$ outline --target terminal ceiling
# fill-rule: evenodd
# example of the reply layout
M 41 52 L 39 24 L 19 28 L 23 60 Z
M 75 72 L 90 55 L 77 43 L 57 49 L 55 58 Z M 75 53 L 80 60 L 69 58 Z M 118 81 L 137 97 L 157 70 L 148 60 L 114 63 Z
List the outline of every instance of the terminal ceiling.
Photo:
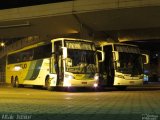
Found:
M 96 39 L 106 39 L 110 36 L 117 36 L 121 39 L 125 41 L 132 40 L 155 39 L 159 39 L 160 37 L 160 13 L 160 7 L 139 7 L 135 8 L 116 9 L 112 10 L 103 10 L 81 13 L 73 12 L 70 14 L 61 15 L 55 16 L 57 15 L 51 16 L 53 15 L 30 18 L 25 18 L 17 20 L 14 20 L 0 21 L 0 37 L 1 39 L 5 39 L 32 36 L 39 36 L 45 39 L 49 39 L 59 37 L 64 37 L 72 35 L 80 34 L 84 34 L 83 38 L 84 37 L 87 36 L 92 37 L 96 37 Z

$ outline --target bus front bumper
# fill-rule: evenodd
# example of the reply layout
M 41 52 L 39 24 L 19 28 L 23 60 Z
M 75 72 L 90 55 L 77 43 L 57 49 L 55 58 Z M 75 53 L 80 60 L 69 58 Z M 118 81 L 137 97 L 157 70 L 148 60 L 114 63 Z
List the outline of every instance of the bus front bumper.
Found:
M 135 79 L 127 79 L 116 77 L 114 79 L 114 86 L 139 86 L 143 85 L 143 79 L 133 78 Z
M 64 81 L 64 82 L 63 86 L 66 87 L 94 87 L 94 88 L 98 87 L 98 83 L 97 80 L 68 80 Z

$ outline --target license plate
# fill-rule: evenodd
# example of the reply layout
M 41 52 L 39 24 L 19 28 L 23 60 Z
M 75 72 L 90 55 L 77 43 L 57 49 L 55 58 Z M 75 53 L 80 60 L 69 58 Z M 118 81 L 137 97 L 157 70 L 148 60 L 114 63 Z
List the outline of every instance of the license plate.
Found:
M 82 82 L 82 84 L 87 84 L 87 82 Z
M 133 82 L 135 81 L 130 81 L 131 84 L 135 83 Z

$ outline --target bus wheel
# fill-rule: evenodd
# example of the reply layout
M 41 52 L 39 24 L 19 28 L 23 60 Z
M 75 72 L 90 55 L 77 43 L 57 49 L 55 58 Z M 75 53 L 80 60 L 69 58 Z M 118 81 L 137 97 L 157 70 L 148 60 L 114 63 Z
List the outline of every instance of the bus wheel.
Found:
M 11 79 L 12 87 L 19 87 L 19 83 L 17 75 L 14 80 L 13 76 Z
M 123 90 L 121 91 L 126 90 L 127 86 L 118 86 L 116 88 L 119 90 Z
M 16 87 L 15 82 L 15 80 L 13 76 L 11 78 L 11 83 L 12 87 Z
M 16 88 L 20 87 L 18 79 L 18 77 L 16 76 L 14 81 L 15 83 L 15 87 L 18 87 Z
M 49 85 L 51 84 L 50 81 L 49 76 L 47 76 L 45 82 L 45 88 L 50 91 L 54 90 L 52 89 L 54 88 Z

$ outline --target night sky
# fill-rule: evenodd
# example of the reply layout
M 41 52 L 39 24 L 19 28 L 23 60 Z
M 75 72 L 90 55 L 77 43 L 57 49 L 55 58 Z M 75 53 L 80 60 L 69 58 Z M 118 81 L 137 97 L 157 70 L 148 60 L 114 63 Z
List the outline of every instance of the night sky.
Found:
M 14 8 L 28 6 L 37 5 L 51 3 L 61 2 L 68 1 L 73 1 L 71 0 L 0 0 L 0 9 L 5 9 Z

